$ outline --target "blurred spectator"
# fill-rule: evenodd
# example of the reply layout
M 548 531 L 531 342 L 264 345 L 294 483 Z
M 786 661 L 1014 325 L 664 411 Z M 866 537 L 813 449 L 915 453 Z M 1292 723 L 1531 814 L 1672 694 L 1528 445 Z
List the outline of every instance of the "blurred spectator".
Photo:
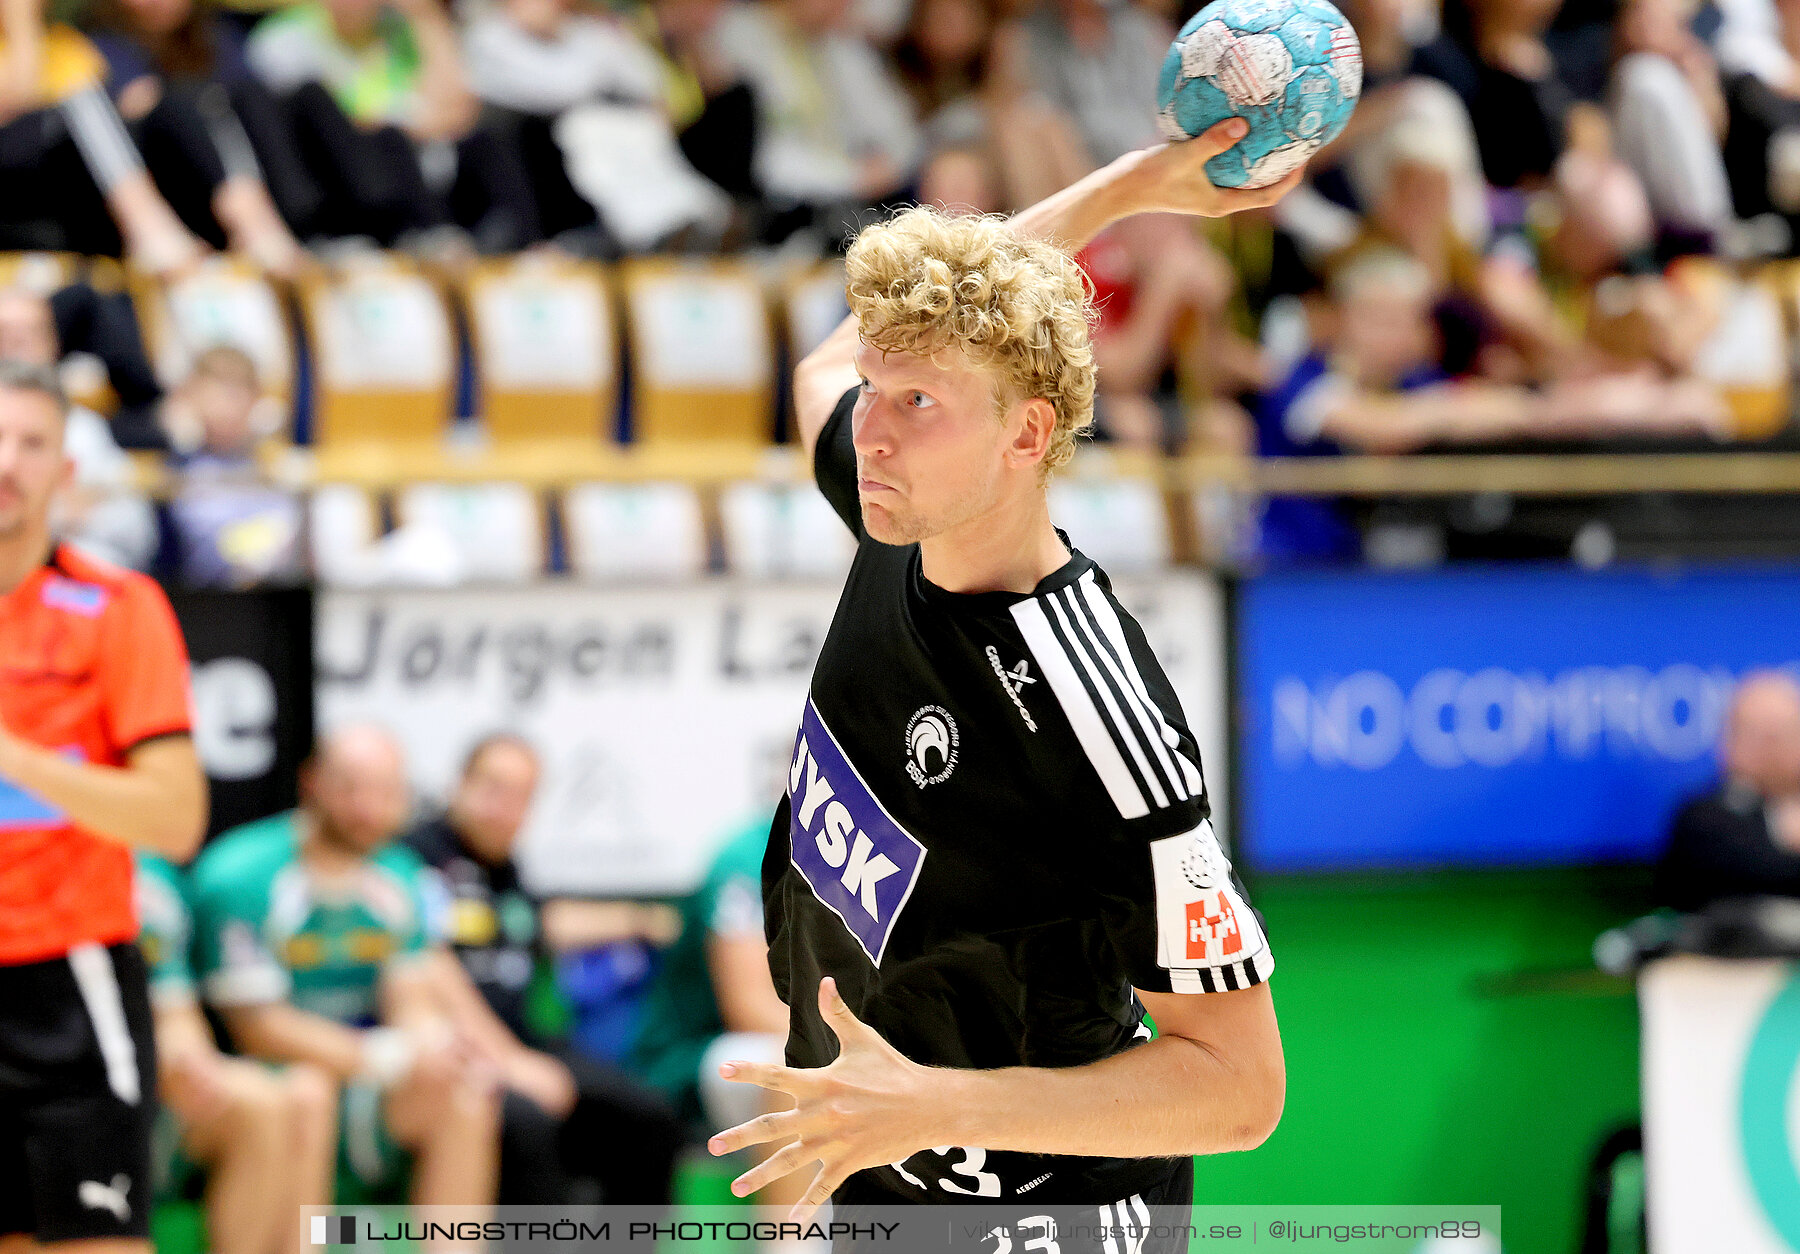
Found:
M 1414 70 L 1445 82 L 1461 99 L 1473 125 L 1487 181 L 1499 188 L 1538 184 L 1547 177 L 1565 147 L 1567 122 L 1578 96 L 1563 79 L 1544 36 L 1561 5 L 1561 0 L 1447 0 L 1443 13 L 1444 36 L 1419 49 Z
M 1181 404 L 1164 379 L 1182 356 L 1205 358 L 1218 391 L 1227 396 L 1266 385 L 1256 346 L 1229 330 L 1222 314 L 1237 280 L 1230 266 L 1184 219 L 1163 215 L 1139 215 L 1114 226 L 1083 251 L 1080 260 L 1094 282 L 1098 308 L 1093 348 L 1100 371 L 1095 420 L 1100 431 L 1121 444 L 1153 451 L 1182 447 L 1188 434 Z M 1212 418 L 1205 410 L 1225 403 L 1209 396 L 1201 400 L 1201 422 Z M 1205 442 L 1230 446 L 1240 442 L 1228 437 Z M 1247 418 L 1238 412 L 1234 423 L 1247 426 Z
M 831 236 L 843 229 L 842 216 L 904 195 L 915 179 L 922 146 L 912 104 L 886 62 L 862 36 L 849 29 L 849 0 L 754 0 L 726 8 L 709 34 L 711 53 L 749 86 L 756 103 L 758 130 L 754 172 L 762 194 L 777 208 L 803 211 Z
M 231 247 L 271 274 L 292 278 L 301 262 L 301 252 L 288 223 L 309 227 L 320 195 L 308 177 L 280 106 L 248 71 L 238 28 L 218 19 L 207 0 L 98 0 L 87 20 L 88 32 L 106 61 L 108 91 L 142 147 L 154 178 L 186 224 L 215 247 Z
M 729 0 L 655 0 L 642 8 L 637 26 L 643 39 L 662 61 L 664 108 L 676 130 L 683 153 L 694 167 L 739 202 L 756 202 L 761 196 L 755 176 L 758 127 L 756 102 L 741 73 L 720 54 L 712 34 Z
M 212 1249 L 250 1254 L 304 1254 L 309 1246 L 293 1217 L 298 1207 L 330 1205 L 336 1162 L 337 1086 L 320 1068 L 300 1061 L 277 1068 L 220 1053 L 198 1000 L 190 953 L 193 928 L 181 872 L 159 857 L 136 853 L 135 886 L 141 945 L 149 975 L 162 1119 L 174 1121 L 179 1147 L 168 1145 L 158 1172 L 179 1179 L 183 1157 L 205 1170 L 207 1235 Z
M 1033 89 L 1002 74 L 994 51 L 997 0 L 919 0 L 894 54 L 896 65 L 922 119 L 927 153 L 918 195 L 923 202 L 965 207 L 980 212 L 1012 212 L 1076 181 L 1091 168 L 1087 150 L 1069 119 Z
M 272 412 L 252 359 L 236 346 L 218 345 L 199 353 L 188 378 L 170 402 L 171 424 L 189 425 L 198 445 L 178 459 L 180 485 L 169 507 L 181 582 L 193 587 L 239 587 L 300 581 L 306 575 L 301 558 L 302 506 L 296 494 L 269 482 L 258 464 L 258 418 Z
M 574 0 L 508 0 L 472 20 L 462 39 L 469 84 L 486 106 L 482 126 L 518 151 L 527 169 L 542 233 L 551 237 L 594 225 L 596 206 L 611 234 L 633 252 L 654 248 L 684 229 L 716 241 L 729 208 L 723 195 L 694 171 L 682 154 L 664 104 L 663 68 L 654 52 L 623 22 L 591 12 L 575 12 Z
M 1688 235 L 1701 247 L 1722 239 L 1735 219 L 1722 146 L 1729 121 L 1719 71 L 1710 50 L 1688 26 L 1681 0 L 1629 0 L 1621 12 L 1616 32 L 1619 57 L 1612 78 L 1612 111 L 1619 153 L 1641 180 L 1659 226 Z
M 1561 394 L 1574 408 L 1569 416 L 1575 427 L 1562 435 L 1729 435 L 1731 419 L 1717 388 L 1691 374 L 1695 352 L 1711 329 L 1707 310 L 1682 296 L 1651 264 L 1654 224 L 1645 194 L 1630 170 L 1595 144 L 1572 148 L 1556 165 L 1554 198 L 1543 201 L 1542 243 L 1535 268 L 1515 249 L 1505 263 L 1484 269 L 1484 304 L 1522 358 L 1526 377 L 1567 386 Z
M 89 41 L 65 26 L 45 27 L 41 0 L 10 0 L 0 8 L 0 178 L 8 192 L 0 201 L 0 247 L 129 255 L 141 267 L 158 275 L 179 270 L 193 263 L 204 250 L 153 185 L 141 156 L 102 87 L 104 63 Z
M 1475 225 L 1476 238 L 1458 215 L 1458 197 L 1470 174 L 1479 189 L 1481 176 L 1464 163 L 1474 150 L 1463 148 L 1455 128 L 1444 124 L 1454 119 L 1421 111 L 1400 115 L 1385 132 L 1372 138 L 1364 147 L 1356 167 L 1366 213 L 1354 222 L 1354 234 L 1324 263 L 1327 270 L 1340 267 L 1367 250 L 1398 249 L 1408 254 L 1426 270 L 1435 294 L 1478 299 L 1482 286 L 1484 222 Z M 1421 93 L 1419 99 L 1431 99 L 1429 91 Z
M 408 799 L 403 752 L 384 730 L 354 725 L 326 736 L 301 773 L 301 808 L 228 831 L 203 851 L 190 873 L 197 969 L 205 998 L 218 1011 L 238 1051 L 271 1062 L 312 1062 L 344 1085 L 341 1154 L 358 1185 L 379 1195 L 410 1179 L 410 1201 L 420 1205 L 485 1206 L 494 1199 L 499 1119 L 498 1076 L 443 1016 L 429 932 L 423 866 L 413 852 L 394 839 L 406 817 Z
M 781 1064 L 789 1026 L 788 1010 L 776 994 L 769 968 L 762 907 L 761 864 L 768 838 L 768 820 L 758 819 L 732 835 L 718 851 L 700 886 L 681 905 L 681 933 L 665 954 L 646 1008 L 644 1027 L 633 1053 L 634 1064 L 687 1118 L 704 1122 L 710 1132 L 723 1131 L 771 1110 L 787 1108 L 787 1099 L 750 1085 L 723 1080 L 719 1065 L 732 1060 Z M 765 1205 L 795 1202 L 810 1181 L 805 1173 L 795 1173 L 771 1184 L 755 1196 Z
M 1733 696 L 1720 749 L 1724 777 L 1715 788 L 1687 802 L 1676 815 L 1668 842 L 1655 872 L 1656 901 L 1683 911 L 1698 911 L 1718 899 L 1763 895 L 1800 897 L 1800 685 L 1786 672 L 1766 671 L 1746 675 Z
M 662 1101 L 628 1076 L 534 1031 L 527 1010 L 528 989 L 547 952 L 539 901 L 521 882 L 511 856 L 535 795 L 541 766 L 533 746 L 517 736 L 489 735 L 470 750 L 445 814 L 410 831 L 405 840 L 441 878 L 447 899 L 449 939 L 463 974 L 445 983 L 452 1020 L 491 1057 L 506 1082 L 499 1195 L 502 1204 L 550 1205 L 574 1202 L 571 1180 L 591 1180 L 610 1204 L 667 1205 L 674 1161 L 683 1139 L 680 1125 Z
M 56 336 L 64 360 L 59 364 L 66 374 L 71 354 L 87 354 L 99 361 L 118 404 L 111 416 L 111 429 L 116 440 L 125 448 L 162 450 L 169 447 L 160 416 L 165 395 L 145 348 L 133 301 L 127 293 L 94 281 L 78 280 L 47 294 L 55 318 Z
M 1299 240 L 1309 262 L 1317 268 L 1358 240 L 1376 236 L 1412 252 L 1444 282 L 1452 269 L 1471 263 L 1453 261 L 1444 250 L 1479 254 L 1491 237 L 1487 192 L 1471 125 L 1459 98 L 1440 81 L 1417 77 L 1392 80 L 1366 92 L 1345 134 L 1309 164 L 1310 181 L 1276 207 L 1277 220 Z
M 150 503 L 137 488 L 135 469 L 128 455 L 116 444 L 107 420 L 82 405 L 70 405 L 65 426 L 64 449 L 74 465 L 73 477 L 59 495 L 54 507 L 54 524 L 62 538 L 91 556 L 134 569 L 147 569 L 158 544 L 156 519 Z M 0 359 L 54 367 L 60 358 L 55 321 L 49 300 L 21 288 L 0 289 Z
M 1713 40 L 1723 78 L 1729 118 L 1726 137 L 1726 159 L 1738 215 L 1748 217 L 1774 209 L 1793 218 L 1800 213 L 1800 56 L 1800 8 L 1784 0 L 1719 0 L 1715 7 L 1720 21 Z
M 479 105 L 465 82 L 455 28 L 437 0 L 305 0 L 265 18 L 251 35 L 246 54 L 256 76 L 290 105 L 303 149 L 314 157 L 312 172 L 326 197 L 319 221 L 325 235 L 368 235 L 385 245 L 398 243 L 447 259 L 466 256 L 467 243 L 454 228 L 467 228 L 482 251 L 507 251 L 542 238 L 528 179 L 516 154 L 475 127 Z
M 996 51 L 1006 81 L 1033 87 L 1072 120 L 1085 145 L 1090 168 L 1106 163 L 1127 152 L 1160 141 L 1153 116 L 1160 70 L 1175 32 L 1166 21 L 1140 5 L 1099 0 L 1054 0 L 1031 10 L 1002 32 Z
M 1330 286 L 1328 338 L 1298 363 L 1285 380 L 1266 395 L 1260 408 L 1258 450 L 1264 456 L 1333 454 L 1347 449 L 1398 452 L 1459 434 L 1475 439 L 1517 432 L 1517 426 L 1459 425 L 1438 364 L 1436 334 L 1431 315 L 1434 292 L 1430 274 L 1416 259 L 1393 250 L 1366 252 L 1337 272 Z M 1422 402 L 1417 394 L 1433 389 Z

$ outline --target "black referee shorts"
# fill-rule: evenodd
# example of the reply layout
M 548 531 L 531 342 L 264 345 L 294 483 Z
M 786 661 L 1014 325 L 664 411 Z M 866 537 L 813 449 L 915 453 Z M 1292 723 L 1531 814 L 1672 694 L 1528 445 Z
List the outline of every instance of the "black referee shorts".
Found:
M 145 964 L 135 943 L 79 945 L 66 956 L 34 963 L 0 966 L 0 1233 L 31 1233 L 40 1241 L 149 1236 L 152 1140 L 155 1110 L 155 1060 Z

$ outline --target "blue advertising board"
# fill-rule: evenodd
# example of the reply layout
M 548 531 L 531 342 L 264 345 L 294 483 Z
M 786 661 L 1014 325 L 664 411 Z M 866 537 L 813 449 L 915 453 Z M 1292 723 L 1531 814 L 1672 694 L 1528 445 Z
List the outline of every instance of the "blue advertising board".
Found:
M 1553 567 L 1509 567 L 1408 574 L 1330 572 L 1273 574 L 1244 581 L 1237 604 L 1238 711 L 1243 808 L 1239 837 L 1249 866 L 1275 871 L 1424 866 L 1507 866 L 1639 860 L 1655 856 L 1677 804 L 1717 775 L 1716 747 L 1733 686 L 1745 671 L 1772 666 L 1800 672 L 1800 570 L 1583 571 Z

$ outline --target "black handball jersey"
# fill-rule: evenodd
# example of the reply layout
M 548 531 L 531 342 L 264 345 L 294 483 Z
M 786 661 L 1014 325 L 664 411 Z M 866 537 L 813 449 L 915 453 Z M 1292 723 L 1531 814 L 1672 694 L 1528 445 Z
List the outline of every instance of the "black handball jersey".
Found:
M 813 677 L 762 872 L 772 973 L 790 1013 L 789 1065 L 818 1068 L 834 1060 L 838 1045 L 816 1007 L 819 979 L 831 974 L 854 1012 L 913 1061 L 954 1068 L 1071 1067 L 1106 1058 L 1149 1036 L 1133 989 L 1197 994 L 1244 988 L 1268 979 L 1274 964 L 1264 931 L 1214 838 L 1196 747 L 1168 681 L 1102 571 L 1078 552 L 1030 593 L 951 594 L 924 579 L 918 547 L 881 545 L 862 534 L 851 433 L 852 388 L 822 430 L 814 464 L 819 487 L 861 541 Z M 1048 1156 L 944 1146 L 850 1178 L 839 1201 L 972 1202 L 1026 1196 L 1049 1203 L 1101 1203 L 1159 1186 L 1191 1160 Z

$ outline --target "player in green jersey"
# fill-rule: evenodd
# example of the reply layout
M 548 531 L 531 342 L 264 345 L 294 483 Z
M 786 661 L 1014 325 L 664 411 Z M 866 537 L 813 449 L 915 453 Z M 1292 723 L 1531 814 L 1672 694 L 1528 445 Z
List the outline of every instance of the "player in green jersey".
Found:
M 304 1232 L 294 1219 L 298 1207 L 329 1204 L 336 1137 L 337 1085 L 321 1068 L 300 1061 L 277 1070 L 220 1052 L 200 1007 L 191 962 L 192 920 L 181 872 L 162 858 L 141 851 L 136 855 L 135 894 L 153 1014 L 159 1088 L 169 1135 L 156 1138 L 171 1174 L 182 1157 L 207 1170 L 206 1213 L 210 1248 L 256 1254 L 303 1254 Z
M 412 1167 L 410 1199 L 420 1205 L 483 1205 L 494 1199 L 499 1119 L 498 1075 L 454 1029 L 443 1011 L 436 954 L 430 944 L 422 863 L 394 838 L 407 817 L 408 800 L 402 751 L 384 730 L 358 725 L 327 736 L 303 771 L 301 808 L 223 834 L 196 862 L 191 878 L 201 987 L 244 1053 L 271 1061 L 311 1061 L 344 1082 L 343 1152 L 354 1179 L 375 1193 L 391 1191 Z

